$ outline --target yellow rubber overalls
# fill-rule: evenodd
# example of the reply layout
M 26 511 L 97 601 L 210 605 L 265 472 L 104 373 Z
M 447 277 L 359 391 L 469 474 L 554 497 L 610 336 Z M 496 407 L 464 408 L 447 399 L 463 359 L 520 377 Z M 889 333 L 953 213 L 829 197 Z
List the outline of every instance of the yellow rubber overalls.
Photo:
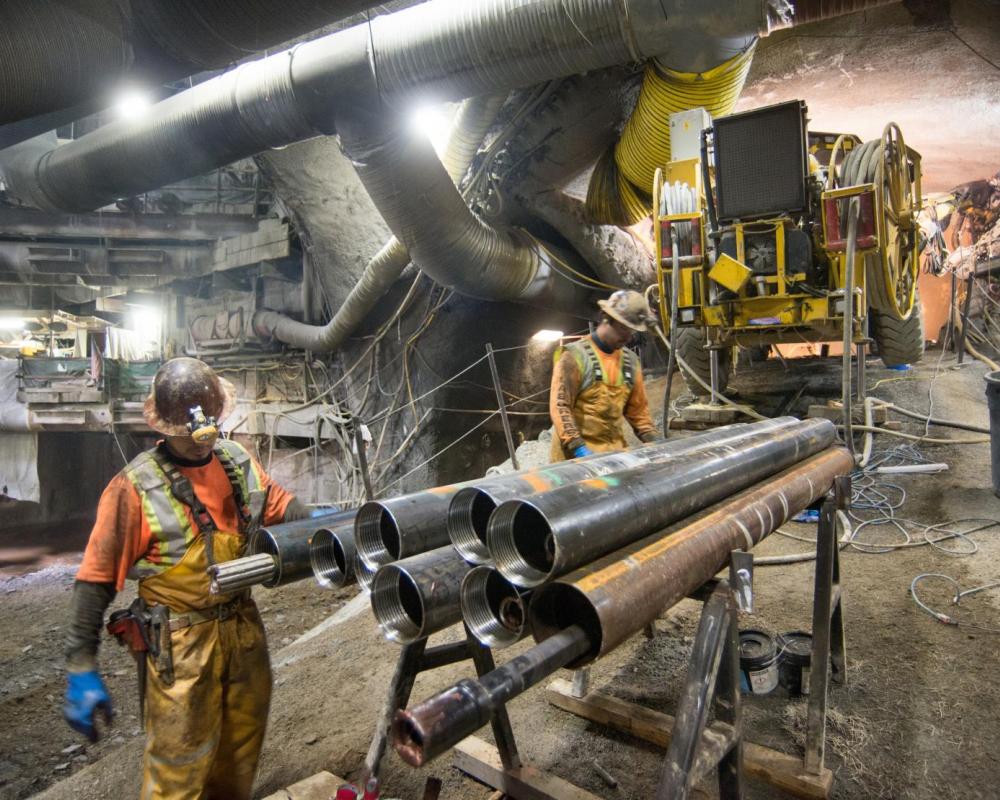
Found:
M 633 352 L 625 348 L 621 349 L 620 366 L 615 384 L 609 383 L 592 339 L 588 338 L 569 344 L 566 349 L 573 355 L 581 374 L 581 385 L 572 409 L 573 418 L 582 438 L 593 452 L 604 452 L 627 449 L 627 444 L 622 426 L 625 408 L 631 395 L 637 360 Z M 565 460 L 564 448 L 557 434 L 552 437 L 551 458 L 553 462 Z
M 140 495 L 143 511 L 160 542 L 160 563 L 137 562 L 132 574 L 139 578 L 138 593 L 150 606 L 161 605 L 169 607 L 174 679 L 160 674 L 153 659 L 148 657 L 145 690 L 145 720 L 147 737 L 141 797 L 174 800 L 213 798 L 232 800 L 250 797 L 265 731 L 271 692 L 271 670 L 264 629 L 257 608 L 246 592 L 235 595 L 212 595 L 209 590 L 209 539 L 214 564 L 240 557 L 245 549 L 245 533 L 213 530 L 207 534 L 192 522 L 177 495 L 175 474 L 150 453 L 142 454 L 130 464 L 128 474 Z M 246 451 L 233 442 L 222 440 L 215 447 L 233 486 L 238 508 L 242 498 L 260 499 L 260 480 Z

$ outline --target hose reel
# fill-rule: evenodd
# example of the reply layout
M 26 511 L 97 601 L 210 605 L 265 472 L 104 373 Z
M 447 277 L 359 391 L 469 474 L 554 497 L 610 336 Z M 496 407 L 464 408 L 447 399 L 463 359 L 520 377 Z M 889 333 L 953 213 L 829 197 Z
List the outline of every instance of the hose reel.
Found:
M 866 280 L 869 307 L 900 320 L 908 320 L 914 308 L 919 267 L 919 228 L 917 216 L 921 208 L 921 171 L 919 154 L 906 146 L 899 126 L 891 122 L 884 128 L 881 138 L 867 141 L 848 152 L 838 170 L 834 167 L 836 152 L 831 156 L 831 176 L 837 185 L 844 186 L 872 183 L 875 187 L 875 216 L 880 246 L 877 252 L 866 255 Z

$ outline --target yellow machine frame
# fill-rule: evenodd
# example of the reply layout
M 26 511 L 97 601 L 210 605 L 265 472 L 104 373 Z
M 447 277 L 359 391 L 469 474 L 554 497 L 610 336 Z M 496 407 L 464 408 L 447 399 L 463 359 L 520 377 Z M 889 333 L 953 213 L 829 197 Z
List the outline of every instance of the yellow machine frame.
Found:
M 890 122 L 883 133 L 882 148 L 896 154 L 896 164 L 880 162 L 876 183 L 836 188 L 837 157 L 862 143 L 856 136 L 839 135 L 830 150 L 830 176 L 821 197 L 822 234 L 814 244 L 829 261 L 828 284 L 822 297 L 795 290 L 795 285 L 806 282 L 806 273 L 787 273 L 785 259 L 785 230 L 794 222 L 787 216 L 732 225 L 736 238 L 736 265 L 722 258 L 706 271 L 705 195 L 700 158 L 672 162 L 655 172 L 653 222 L 660 309 L 665 331 L 669 330 L 673 259 L 663 256 L 664 237 L 674 223 L 691 222 L 699 227 L 701 239 L 700 255 L 681 257 L 678 307 L 688 313 L 682 324 L 706 328 L 710 345 L 718 346 L 837 340 L 843 339 L 845 265 L 847 255 L 842 231 L 831 229 L 840 223 L 839 212 L 850 198 L 857 198 L 863 209 L 868 208 L 869 230 L 857 240 L 856 254 L 853 340 L 865 341 L 864 321 L 870 304 L 865 263 L 882 263 L 882 280 L 892 288 L 890 311 L 903 320 L 911 311 L 916 285 L 916 243 L 908 275 L 903 275 L 888 253 L 900 229 L 913 225 L 914 207 L 920 208 L 920 155 L 904 146 L 899 128 Z M 776 274 L 756 277 L 766 282 L 769 294 L 761 296 L 749 284 L 745 248 L 746 234 L 773 225 L 776 241 Z M 659 201 L 664 183 L 685 182 L 696 189 L 697 211 L 690 214 L 660 215 Z M 737 296 L 719 300 L 711 285 L 716 282 L 727 286 Z M 913 164 L 912 173 L 905 173 L 907 158 Z M 705 302 L 714 295 L 717 302 Z

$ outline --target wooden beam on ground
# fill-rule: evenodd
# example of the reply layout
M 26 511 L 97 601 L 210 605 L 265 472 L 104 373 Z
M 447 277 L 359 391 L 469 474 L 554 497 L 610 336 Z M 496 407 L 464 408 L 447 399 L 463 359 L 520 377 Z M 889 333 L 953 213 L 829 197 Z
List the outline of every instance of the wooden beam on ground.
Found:
M 300 782 L 267 796 L 262 800 L 329 800 L 334 797 L 338 788 L 348 782 L 343 779 L 326 771 L 322 771 Z
M 497 749 L 481 739 L 473 736 L 462 741 L 454 747 L 454 766 L 483 783 L 519 800 L 601 800 L 597 796 L 562 779 L 533 767 L 527 765 L 505 773 Z
M 599 691 L 592 691 L 583 698 L 572 697 L 570 681 L 556 679 L 546 687 L 546 698 L 553 705 L 580 717 L 611 727 L 655 744 L 665 749 L 669 746 L 674 723 L 673 717 L 611 696 Z M 744 739 L 744 768 L 747 775 L 780 789 L 796 797 L 812 800 L 827 800 L 832 786 L 832 771 L 824 768 L 820 776 L 805 773 L 802 759 L 779 751 L 749 742 Z

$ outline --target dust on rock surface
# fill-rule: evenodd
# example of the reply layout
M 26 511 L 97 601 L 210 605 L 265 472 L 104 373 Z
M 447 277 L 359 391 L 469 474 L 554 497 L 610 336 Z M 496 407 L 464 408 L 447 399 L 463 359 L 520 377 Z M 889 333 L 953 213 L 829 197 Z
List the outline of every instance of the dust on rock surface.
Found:
M 846 686 L 831 686 L 827 763 L 835 772 L 833 797 L 946 800 L 994 796 L 1000 768 L 991 737 L 1000 696 L 995 676 L 996 638 L 984 632 L 942 625 L 917 609 L 909 595 L 910 580 L 921 572 L 944 572 L 969 587 L 987 580 L 1000 553 L 1000 538 L 995 531 L 974 535 L 981 552 L 969 558 L 956 558 L 924 546 L 878 556 L 845 549 L 842 564 L 850 667 Z M 326 594 L 307 583 L 256 593 L 268 630 L 277 683 L 257 790 L 260 797 L 322 769 L 357 778 L 399 649 L 381 639 L 362 598 L 309 640 L 293 639 L 344 606 L 354 590 Z M 26 797 L 75 770 L 43 795 L 48 798 L 117 798 L 137 795 L 142 741 L 121 718 L 108 741 L 82 750 L 91 763 L 74 762 L 60 751 L 76 741 L 59 720 L 61 634 L 48 628 L 65 625 L 69 574 L 20 587 L 4 597 L 2 650 L 5 687 L 24 681 L 29 687 L 0 697 L 9 723 L 1 734 L 4 783 L 0 797 Z M 658 748 L 548 706 L 540 685 L 512 703 L 509 709 L 522 752 L 530 760 L 602 797 L 650 798 L 663 758 Z M 592 668 L 592 686 L 668 714 L 675 710 L 701 606 L 686 600 L 658 619 L 652 641 L 638 635 Z M 990 489 L 988 444 L 919 447 L 926 456 L 951 465 L 947 473 L 892 477 L 907 493 L 905 517 L 929 524 L 968 516 L 1000 518 L 1000 504 Z M 935 415 L 986 424 L 982 365 L 976 362 L 955 370 L 950 354 L 939 362 L 936 351 L 909 373 L 890 372 L 870 362 L 869 383 L 881 397 L 924 412 L 932 379 Z M 732 384 L 741 395 L 773 410 L 804 381 L 809 385 L 792 412 L 837 395 L 837 360 L 790 362 L 788 370 L 773 360 L 737 375 Z M 812 564 L 757 569 L 755 614 L 741 624 L 775 633 L 811 627 Z M 746 698 L 747 739 L 791 753 L 801 753 L 803 703 L 778 690 L 770 696 Z M 421 770 L 411 770 L 390 753 L 383 770 L 387 797 L 418 798 L 428 775 L 444 779 L 443 799 L 485 800 L 491 791 L 454 770 L 446 756 Z M 134 676 L 126 656 L 106 643 L 102 663 L 123 716 L 134 707 Z M 470 665 L 458 665 L 420 676 L 412 694 L 416 701 L 472 672 Z M 986 623 L 1000 624 L 998 592 L 986 592 L 968 599 L 960 611 Z M 809 545 L 774 535 L 757 549 L 760 555 L 799 552 Z M 947 589 L 928 585 L 926 598 L 947 611 Z M 751 782 L 748 798 L 780 797 L 776 790 Z M 595 760 L 619 781 L 611 790 L 596 772 Z M 936 435 L 972 439 L 975 434 L 931 428 Z M 787 530 L 809 538 L 815 526 L 790 525 Z M 497 656 L 503 661 L 529 645 L 523 643 Z M 909 420 L 903 430 L 923 433 L 923 425 Z M 900 442 L 879 436 L 876 447 L 890 447 Z M 453 628 L 435 637 L 442 642 L 459 634 Z M 69 760 L 67 771 L 52 771 Z M 662 385 L 651 382 L 653 397 Z

